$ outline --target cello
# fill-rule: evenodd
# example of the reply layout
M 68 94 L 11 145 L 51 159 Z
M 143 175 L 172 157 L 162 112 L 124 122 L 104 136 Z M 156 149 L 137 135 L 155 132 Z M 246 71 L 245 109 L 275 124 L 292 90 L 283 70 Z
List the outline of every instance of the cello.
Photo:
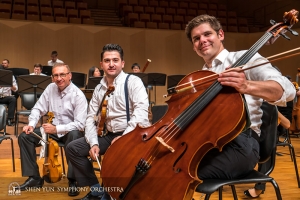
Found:
M 47 144 L 46 142 L 45 156 L 45 160 L 43 166 L 43 176 L 44 180 L 48 183 L 55 183 L 61 180 L 62 176 L 62 168 L 58 161 L 59 148 L 58 143 L 54 140 L 50 138 L 48 134 L 46 134 L 47 136 L 47 140 L 46 138 Z M 47 123 L 52 123 L 54 116 L 54 115 L 52 112 L 48 112 L 48 118 Z
M 293 133 L 297 133 L 300 132 L 300 96 L 296 96 L 296 102 L 293 107 L 292 114 L 292 123 L 289 130 Z M 294 85 L 297 92 L 299 90 L 298 79 L 299 76 L 300 78 L 300 68 L 298 68 L 298 70 L 296 82 L 293 82 Z
M 246 124 L 246 113 L 242 96 L 234 88 L 222 86 L 215 78 L 208 78 L 204 81 L 201 77 L 207 77 L 216 73 L 208 71 L 197 71 L 189 74 L 180 81 L 169 100 L 167 101 L 169 109 L 162 119 L 149 127 L 143 128 L 138 126 L 131 132 L 123 136 L 112 144 L 105 153 L 102 165 L 102 177 L 103 183 L 106 188 L 110 188 L 109 192 L 112 197 L 118 199 L 145 199 L 149 200 L 168 199 L 176 200 L 183 199 L 191 199 L 195 190 L 196 186 L 202 182 L 197 176 L 197 168 L 199 163 L 203 157 L 210 149 L 215 148 L 222 150 L 223 146 L 235 138 L 244 128 Z M 265 33 L 263 37 L 230 67 L 237 67 L 248 62 L 254 55 L 266 42 L 280 34 L 283 29 L 289 30 L 296 20 L 294 16 L 298 16 L 298 11 L 293 10 L 284 14 L 286 21 L 281 23 L 276 23 Z

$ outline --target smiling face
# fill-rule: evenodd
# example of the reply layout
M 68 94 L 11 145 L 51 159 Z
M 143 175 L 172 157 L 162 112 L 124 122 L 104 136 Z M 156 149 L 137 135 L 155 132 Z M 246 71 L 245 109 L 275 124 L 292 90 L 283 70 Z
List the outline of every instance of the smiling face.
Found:
M 106 51 L 105 53 L 104 51 L 102 62 L 101 60 L 100 65 L 104 72 L 107 78 L 112 80 L 118 76 L 121 72 L 124 67 L 125 61 L 122 60 L 118 51 Z
M 52 80 L 58 87 L 60 91 L 62 91 L 71 83 L 72 75 L 67 66 L 65 65 L 60 65 L 58 66 L 54 66 L 52 70 Z
M 221 29 L 217 32 L 211 27 L 209 23 L 203 23 L 193 28 L 191 32 L 191 37 L 194 51 L 201 57 L 203 58 L 208 65 L 210 65 L 212 61 L 224 48 L 222 41 L 224 40 L 224 33 L 222 29 Z

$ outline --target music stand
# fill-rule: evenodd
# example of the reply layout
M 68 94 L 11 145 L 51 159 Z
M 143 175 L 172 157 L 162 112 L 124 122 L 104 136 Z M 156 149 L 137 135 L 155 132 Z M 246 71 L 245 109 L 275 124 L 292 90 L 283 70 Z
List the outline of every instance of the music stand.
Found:
M 46 76 L 51 76 L 52 74 L 52 66 L 43 66 L 42 73 L 48 75 Z
M 25 68 L 8 68 L 6 69 L 12 71 L 14 76 L 15 76 L 15 78 L 21 75 L 29 75 L 29 69 Z
M 148 73 L 148 85 L 151 85 L 155 87 L 155 91 L 154 96 L 155 100 L 154 103 L 156 103 L 156 86 L 165 86 L 166 82 L 166 74 L 158 73 Z
M 100 82 L 103 77 L 101 76 L 99 77 L 89 77 L 88 82 L 87 89 L 95 89 L 95 88 Z
M 167 77 L 167 90 L 171 89 L 169 88 L 173 89 L 176 85 L 177 86 L 180 80 L 186 76 L 184 75 L 170 75 L 168 76 Z
M 136 76 L 137 76 L 141 79 L 145 87 L 147 88 L 148 84 L 148 74 L 146 73 L 128 73 Z
M 77 87 L 81 88 L 85 88 L 86 84 L 86 81 L 87 75 L 83 73 L 77 72 L 71 72 L 72 74 L 72 79 L 73 85 L 74 83 Z
M 12 71 L 4 70 L 0 69 L 0 86 L 3 87 L 12 87 L 12 83 L 13 81 L 12 82 L 13 77 L 12 79 L 13 74 Z
M 37 99 L 37 92 L 38 92 L 42 93 L 49 84 L 52 83 L 51 77 L 47 76 L 35 75 L 22 75 L 17 77 L 19 87 L 18 89 L 19 93 L 34 93 L 34 100 L 36 103 Z

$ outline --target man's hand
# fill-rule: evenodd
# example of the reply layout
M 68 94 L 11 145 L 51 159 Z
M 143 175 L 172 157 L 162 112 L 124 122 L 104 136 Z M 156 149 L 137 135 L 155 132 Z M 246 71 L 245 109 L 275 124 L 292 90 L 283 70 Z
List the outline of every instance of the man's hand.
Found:
M 119 137 L 115 137 L 112 141 L 111 144 L 113 144 L 116 140 L 120 138 L 122 136 L 117 136 Z
M 94 147 L 93 145 L 89 152 L 90 157 L 94 160 L 96 160 L 95 154 L 97 156 L 99 156 L 100 149 L 99 149 L 98 145 L 94 145 Z
M 29 133 L 33 132 L 33 127 L 28 125 L 23 127 L 23 132 L 27 133 L 25 134 L 31 134 Z
M 244 71 L 240 68 L 232 68 L 228 70 L 227 70 L 219 75 L 218 81 L 223 85 L 225 86 L 229 86 L 233 87 L 239 92 L 243 94 L 245 94 L 247 91 L 248 85 L 248 81 L 245 76 Z
M 50 134 L 56 134 L 57 133 L 56 126 L 53 125 L 49 123 L 46 123 L 41 126 L 44 128 L 45 133 Z

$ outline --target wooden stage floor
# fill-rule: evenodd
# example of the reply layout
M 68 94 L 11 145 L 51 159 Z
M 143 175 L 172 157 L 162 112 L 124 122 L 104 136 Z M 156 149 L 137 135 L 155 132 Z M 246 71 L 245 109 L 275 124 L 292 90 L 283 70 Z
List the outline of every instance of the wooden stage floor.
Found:
M 68 181 L 66 178 L 57 183 L 53 184 L 45 183 L 43 188 L 39 191 L 21 192 L 21 195 L 9 195 L 9 190 L 10 186 L 16 184 L 16 183 L 21 184 L 27 179 L 21 176 L 20 159 L 20 154 L 18 146 L 17 139 L 14 135 L 14 127 L 7 127 L 7 131 L 13 139 L 15 152 L 16 171 L 13 173 L 12 168 L 11 151 L 10 144 L 10 140 L 3 141 L 0 146 L 0 168 L 1 172 L 0 179 L 0 199 L 38 199 L 53 200 L 80 199 L 88 192 L 88 188 L 83 188 L 79 196 L 75 197 L 69 197 L 66 190 L 68 186 Z M 295 172 L 294 165 L 289 154 L 289 150 L 287 146 L 285 147 L 278 147 L 277 152 L 281 152 L 282 156 L 277 156 L 275 169 L 272 173 L 271 176 L 275 178 L 280 188 L 283 200 L 300 200 L 300 188 L 298 188 Z M 263 194 L 257 199 L 268 200 L 272 200 L 277 199 L 272 185 L 268 183 L 265 194 Z M 295 151 L 298 161 L 298 169 L 300 165 L 300 138 L 293 136 L 291 136 L 293 146 L 294 144 Z M 248 199 L 242 192 L 254 185 L 245 184 L 236 186 L 237 193 L 239 199 Z M 223 200 L 229 200 L 233 199 L 230 187 L 226 186 L 223 190 Z M 195 200 L 204 199 L 203 195 L 195 192 L 194 197 Z M 218 194 L 216 191 L 210 199 L 213 200 L 218 200 Z M 38 161 L 41 170 L 42 169 L 43 159 Z M 20 123 L 19 128 L 19 132 L 24 125 Z M 59 161 L 62 161 L 59 156 Z M 99 175 L 99 172 L 95 172 Z

